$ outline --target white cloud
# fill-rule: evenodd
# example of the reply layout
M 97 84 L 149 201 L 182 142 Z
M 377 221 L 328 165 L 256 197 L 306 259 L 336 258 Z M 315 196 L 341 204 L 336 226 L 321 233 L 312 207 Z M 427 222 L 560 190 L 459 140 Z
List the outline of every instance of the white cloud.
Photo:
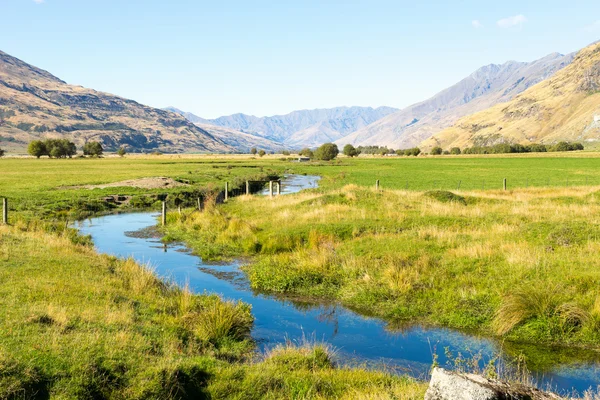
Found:
M 479 29 L 484 27 L 484 25 L 478 20 L 474 20 L 472 21 L 472 25 L 475 29 Z
M 526 22 L 528 21 L 526 17 L 524 15 L 520 14 L 518 15 L 517 15 L 505 18 L 498 21 L 497 22 L 498 27 L 503 28 L 509 28 L 517 26 L 521 26 Z
M 585 27 L 584 30 L 589 33 L 596 32 L 600 31 L 600 20 L 598 20 L 593 23 Z

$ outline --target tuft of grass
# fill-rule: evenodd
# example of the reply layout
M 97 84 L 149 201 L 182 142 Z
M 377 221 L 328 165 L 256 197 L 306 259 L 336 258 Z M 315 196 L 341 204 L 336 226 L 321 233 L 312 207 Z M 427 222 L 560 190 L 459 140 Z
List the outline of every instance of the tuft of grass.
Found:
M 503 335 L 509 332 L 517 326 L 531 319 L 536 318 L 550 317 L 557 307 L 557 295 L 556 288 L 543 288 L 528 287 L 516 289 L 502 299 L 501 305 L 497 311 L 493 323 L 495 331 L 498 335 Z
M 466 200 L 463 196 L 457 195 L 449 191 L 437 190 L 432 191 L 427 191 L 424 195 L 437 201 L 444 203 L 458 203 L 463 205 L 467 205 Z

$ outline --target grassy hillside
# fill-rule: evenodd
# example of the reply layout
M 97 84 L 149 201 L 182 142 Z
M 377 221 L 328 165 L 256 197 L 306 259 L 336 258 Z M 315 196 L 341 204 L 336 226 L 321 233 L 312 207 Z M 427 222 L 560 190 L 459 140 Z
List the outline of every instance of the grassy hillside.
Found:
M 462 148 L 474 145 L 488 145 L 503 142 L 511 142 L 524 144 L 533 143 L 555 143 L 562 140 L 596 143 L 600 136 L 600 42 L 581 50 L 570 65 L 558 72 L 551 78 L 527 90 L 509 102 L 497 105 L 486 110 L 461 119 L 454 125 L 422 143 L 425 148 L 436 146 L 446 148 L 457 146 Z

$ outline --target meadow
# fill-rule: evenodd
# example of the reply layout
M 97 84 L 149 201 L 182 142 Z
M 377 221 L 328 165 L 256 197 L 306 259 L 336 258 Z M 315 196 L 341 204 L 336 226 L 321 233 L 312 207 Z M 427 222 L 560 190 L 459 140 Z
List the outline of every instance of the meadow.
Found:
M 142 266 L 95 253 L 88 238 L 80 236 L 65 223 L 99 213 L 158 208 L 160 198 L 201 197 L 207 201 L 203 213 L 191 207 L 169 214 L 164 240 L 183 240 L 198 254 L 207 259 L 249 257 L 245 268 L 253 288 L 259 291 L 337 301 L 353 309 L 387 320 L 391 329 L 417 323 L 451 327 L 503 338 L 506 342 L 556 345 L 583 349 L 594 355 L 600 342 L 600 298 L 597 293 L 598 282 L 600 159 L 596 153 L 573 154 L 394 158 L 341 158 L 332 162 L 299 163 L 279 156 L 132 156 L 98 159 L 0 159 L 0 196 L 9 198 L 11 227 L 0 227 L 0 312 L 7 317 L 0 321 L 0 371 L 0 398 L 34 398 L 31 393 L 47 393 L 50 398 L 90 397 L 108 398 L 203 398 L 423 398 L 424 384 L 381 372 L 336 367 L 329 349 L 318 344 L 282 347 L 259 357 L 249 336 L 253 321 L 249 308 L 210 296 L 199 296 L 161 282 Z M 239 188 L 246 179 L 274 178 L 287 173 L 321 175 L 320 188 L 283 197 L 239 196 L 220 206 L 212 202 L 226 181 Z M 170 177 L 185 186 L 142 189 L 127 186 L 88 190 L 79 186 L 158 176 Z M 131 201 L 117 207 L 102 200 L 109 195 L 133 196 Z M 499 190 L 505 177 L 509 191 Z M 373 189 L 378 178 L 383 191 Z

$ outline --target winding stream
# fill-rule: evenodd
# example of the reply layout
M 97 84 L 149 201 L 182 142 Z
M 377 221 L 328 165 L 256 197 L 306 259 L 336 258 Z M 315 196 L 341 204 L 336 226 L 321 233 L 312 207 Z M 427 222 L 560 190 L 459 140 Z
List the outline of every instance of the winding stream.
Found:
M 336 350 L 337 356 L 344 364 L 358 364 L 384 368 L 426 379 L 434 351 L 439 357 L 438 361 L 442 366 L 447 362 L 444 350 L 447 346 L 455 353 L 459 351 L 466 356 L 480 352 L 487 360 L 504 349 L 496 341 L 446 329 L 415 326 L 396 331 L 388 329 L 385 322 L 358 314 L 339 305 L 288 300 L 253 292 L 238 263 L 216 265 L 204 263 L 181 245 L 165 245 L 157 239 L 138 238 L 128 234 L 157 224 L 156 213 L 128 213 L 101 217 L 79 222 L 78 227 L 82 233 L 91 235 L 98 251 L 120 257 L 132 257 L 141 263 L 150 264 L 159 276 L 181 285 L 187 284 L 196 293 L 217 293 L 228 299 L 240 300 L 251 304 L 255 321 L 253 335 L 262 350 L 286 341 L 301 342 L 306 339 L 330 343 Z M 558 360 L 552 367 L 532 368 L 536 384 L 545 388 L 549 386 L 563 392 L 575 390 L 581 391 L 600 385 L 600 362 L 578 361 L 587 358 L 570 355 L 567 359 L 549 349 L 539 349 L 545 357 L 554 360 L 569 359 L 561 364 Z M 316 187 L 319 177 L 289 176 L 283 181 L 282 193 L 294 193 L 306 187 Z

